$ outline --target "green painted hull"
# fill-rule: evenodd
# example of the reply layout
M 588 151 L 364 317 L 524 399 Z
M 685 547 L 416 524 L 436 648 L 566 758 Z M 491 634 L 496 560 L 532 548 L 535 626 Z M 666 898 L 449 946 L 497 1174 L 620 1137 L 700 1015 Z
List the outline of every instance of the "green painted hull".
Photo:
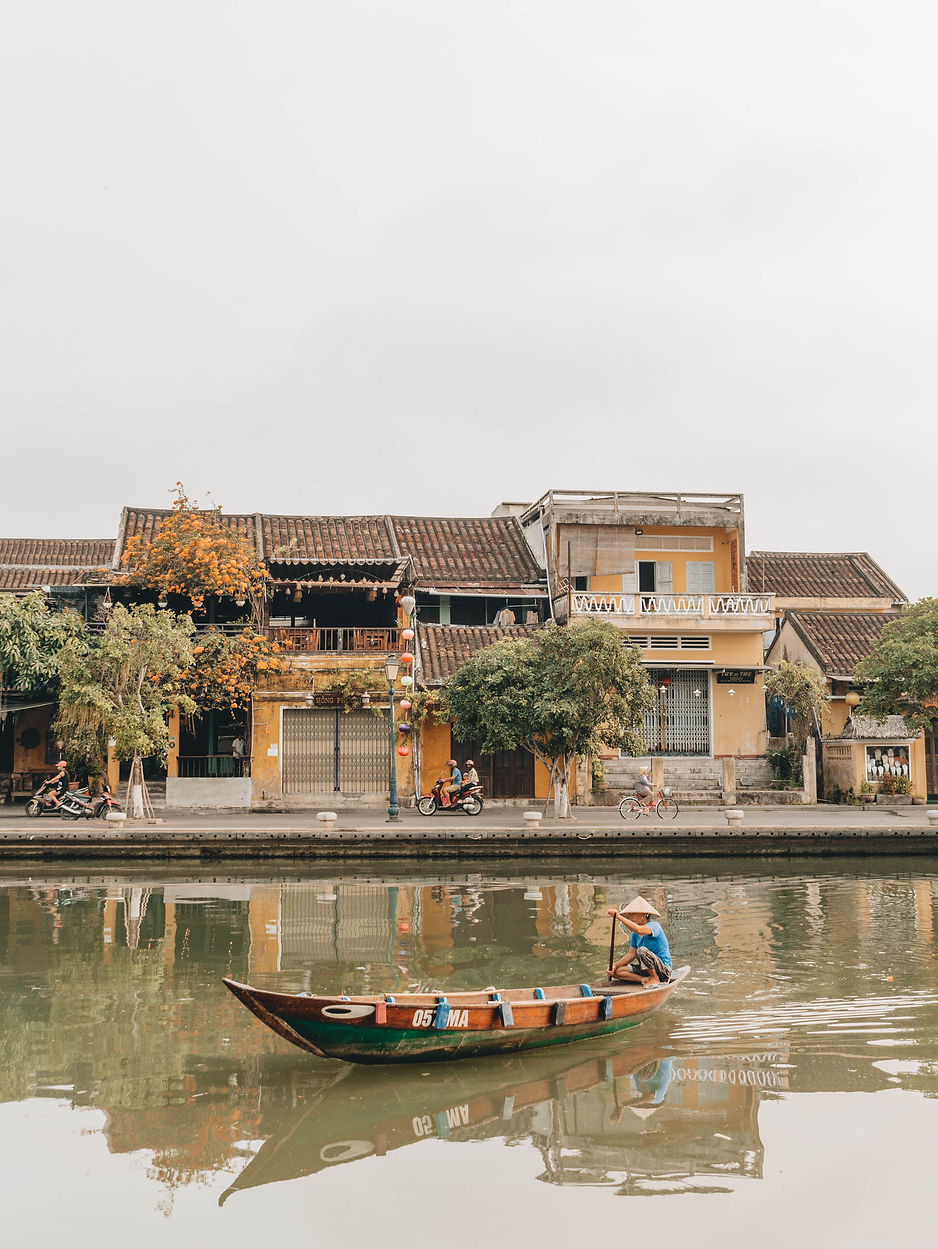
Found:
M 489 1031 L 454 1032 L 424 1031 L 384 1028 L 377 1035 L 374 1027 L 357 1027 L 353 1024 L 314 1022 L 285 1014 L 281 1017 L 289 1027 L 327 1056 L 362 1064 L 442 1061 L 549 1047 L 604 1036 L 639 1024 L 647 1015 L 638 1015 L 564 1028 L 500 1029 Z

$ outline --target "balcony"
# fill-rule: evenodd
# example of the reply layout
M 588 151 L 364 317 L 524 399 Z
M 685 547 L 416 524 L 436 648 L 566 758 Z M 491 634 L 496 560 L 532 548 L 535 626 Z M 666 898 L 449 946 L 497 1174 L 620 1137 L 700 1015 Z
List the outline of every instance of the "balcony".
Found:
M 774 596 L 770 594 L 726 593 L 719 594 L 673 593 L 655 594 L 651 593 L 623 594 L 600 592 L 574 592 L 570 597 L 571 618 L 588 617 L 609 619 L 618 624 L 633 623 L 638 620 L 663 624 L 670 622 L 682 623 L 692 619 L 722 631 L 736 628 L 765 630 L 771 627 L 774 619 Z
M 382 655 L 396 651 L 401 646 L 399 628 L 371 627 L 300 627 L 270 626 L 267 632 L 272 641 L 278 642 L 283 650 L 292 652 L 364 655 Z

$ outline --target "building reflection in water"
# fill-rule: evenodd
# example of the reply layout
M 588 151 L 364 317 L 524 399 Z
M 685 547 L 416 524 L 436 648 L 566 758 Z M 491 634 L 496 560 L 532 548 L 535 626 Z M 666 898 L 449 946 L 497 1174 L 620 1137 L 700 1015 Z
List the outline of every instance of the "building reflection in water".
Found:
M 539 1151 L 545 1183 L 610 1185 L 623 1192 L 716 1191 L 733 1177 L 760 1177 L 763 1161 L 757 1121 L 760 1101 L 795 1089 L 926 1087 L 914 1064 L 892 1077 L 862 1055 L 847 1062 L 818 1029 L 782 1030 L 786 1039 L 758 1038 L 759 1001 L 771 1001 L 777 1016 L 812 995 L 834 1010 L 873 998 L 890 967 L 902 968 L 910 990 L 934 983 L 934 890 L 931 878 L 739 873 L 721 878 L 679 877 L 664 885 L 633 878 L 502 878 L 471 873 L 375 883 L 352 870 L 340 877 L 296 882 L 219 880 L 172 883 L 101 876 L 46 883 L 34 878 L 0 887 L 0 1102 L 49 1096 L 105 1111 L 107 1144 L 115 1152 L 149 1150 L 152 1177 L 168 1189 L 228 1171 L 236 1189 L 318 1171 L 432 1139 L 527 1141 Z M 667 1013 L 626 1036 L 560 1050 L 415 1072 L 354 1070 L 299 1054 L 258 1023 L 220 985 L 222 975 L 293 990 L 376 992 L 411 987 L 460 989 L 486 984 L 557 983 L 594 979 L 605 964 L 609 931 L 606 908 L 637 888 L 664 913 L 673 946 L 695 975 Z M 744 1015 L 756 1022 L 736 1035 L 719 1022 Z

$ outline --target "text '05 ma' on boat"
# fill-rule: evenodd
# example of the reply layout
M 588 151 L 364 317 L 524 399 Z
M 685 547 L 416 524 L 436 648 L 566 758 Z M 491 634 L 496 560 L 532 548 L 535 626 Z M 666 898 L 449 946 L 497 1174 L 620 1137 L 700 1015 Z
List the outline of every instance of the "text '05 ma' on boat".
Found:
M 333 996 L 279 993 L 224 979 L 226 986 L 259 1019 L 284 1039 L 313 1054 L 360 1064 L 437 1061 L 551 1046 L 600 1036 L 636 1025 L 664 1003 L 689 974 L 689 967 L 676 969 L 668 982 L 650 985 L 607 983 L 450 993 L 414 993 L 374 996 Z

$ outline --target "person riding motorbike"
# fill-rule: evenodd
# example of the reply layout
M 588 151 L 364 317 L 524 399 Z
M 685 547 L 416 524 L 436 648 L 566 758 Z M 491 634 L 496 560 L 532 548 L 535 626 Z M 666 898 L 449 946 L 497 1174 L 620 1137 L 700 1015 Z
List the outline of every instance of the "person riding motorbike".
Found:
M 463 775 L 463 783 L 466 787 L 481 784 L 478 772 L 472 759 L 467 759 L 466 764 L 466 769 Z
M 67 764 L 66 760 L 59 760 L 56 765 L 58 772 L 47 782 L 48 788 L 44 796 L 50 806 L 56 808 L 60 807 L 64 797 L 68 791 L 70 778 L 67 769 Z
M 457 764 L 455 759 L 450 759 L 446 765 L 450 770 L 450 775 L 441 789 L 442 803 L 444 807 L 451 806 L 462 786 L 463 780 L 462 773 Z

